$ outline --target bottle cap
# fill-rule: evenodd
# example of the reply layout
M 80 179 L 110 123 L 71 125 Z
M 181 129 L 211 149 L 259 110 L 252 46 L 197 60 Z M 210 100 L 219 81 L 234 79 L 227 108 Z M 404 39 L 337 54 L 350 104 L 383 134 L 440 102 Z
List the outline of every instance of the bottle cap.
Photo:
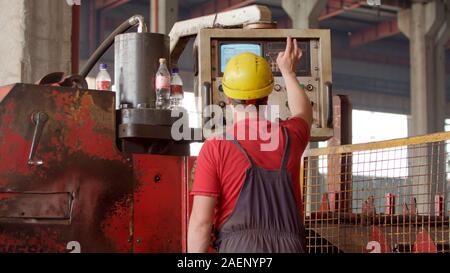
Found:
M 172 73 L 179 73 L 179 69 L 177 68 L 172 68 Z
M 107 64 L 103 63 L 100 64 L 100 69 L 104 70 L 107 69 Z
M 166 59 L 164 58 L 160 58 L 159 61 L 161 63 L 166 63 Z

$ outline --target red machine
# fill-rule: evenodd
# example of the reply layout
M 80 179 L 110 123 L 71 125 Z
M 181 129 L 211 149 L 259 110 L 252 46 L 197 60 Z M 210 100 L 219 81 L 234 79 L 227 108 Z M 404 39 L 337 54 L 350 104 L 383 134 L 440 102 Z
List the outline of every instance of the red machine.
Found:
M 96 91 L 61 87 L 18 84 L 0 88 L 0 252 L 185 252 L 188 203 L 187 188 L 193 159 L 187 157 L 121 153 L 116 147 L 116 115 L 113 92 Z

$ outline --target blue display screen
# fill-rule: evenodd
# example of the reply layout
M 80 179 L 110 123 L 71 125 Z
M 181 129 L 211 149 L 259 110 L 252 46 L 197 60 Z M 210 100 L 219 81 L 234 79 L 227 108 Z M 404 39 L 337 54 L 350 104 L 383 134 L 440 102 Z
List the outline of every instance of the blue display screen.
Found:
M 241 43 L 232 43 L 228 44 L 222 44 L 220 47 L 220 59 L 221 73 L 223 73 L 225 69 L 225 67 L 229 60 L 240 53 L 249 52 L 256 54 L 260 56 L 262 55 L 261 49 L 261 45 L 259 44 Z

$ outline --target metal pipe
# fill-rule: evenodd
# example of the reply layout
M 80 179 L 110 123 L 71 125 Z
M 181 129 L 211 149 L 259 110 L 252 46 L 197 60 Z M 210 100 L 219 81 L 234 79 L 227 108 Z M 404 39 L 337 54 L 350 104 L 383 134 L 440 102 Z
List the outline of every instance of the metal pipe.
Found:
M 140 15 L 135 15 L 129 19 L 131 25 L 132 23 L 133 27 L 134 25 L 138 24 L 138 33 L 148 32 L 148 28 L 144 20 L 144 17 Z
M 327 110 L 326 119 L 326 123 L 322 123 L 324 127 L 333 128 L 333 104 L 332 97 L 333 99 L 332 88 L 332 83 L 330 82 L 326 82 L 325 84 L 326 90 L 326 94 L 327 102 L 326 106 L 328 107 Z
M 159 32 L 159 27 L 158 23 L 159 23 L 158 11 L 159 7 L 158 6 L 158 1 L 160 0 L 152 0 L 151 4 L 152 6 L 152 13 L 151 15 L 153 22 L 151 25 L 152 32 L 157 33 Z
M 143 16 L 139 15 L 135 15 L 130 18 L 124 22 L 111 33 L 102 43 L 95 51 L 88 60 L 81 70 L 80 75 L 83 77 L 87 77 L 87 76 L 97 62 L 101 57 L 110 47 L 114 42 L 114 38 L 118 35 L 124 33 L 132 27 L 138 25 L 138 32 L 147 32 L 148 30 L 147 25 L 145 24 Z
M 80 44 L 80 6 L 78 5 L 73 5 L 72 10 L 72 37 L 71 44 L 72 42 L 71 63 L 71 73 L 74 74 L 78 74 L 79 66 L 79 62 L 80 56 L 79 52 Z

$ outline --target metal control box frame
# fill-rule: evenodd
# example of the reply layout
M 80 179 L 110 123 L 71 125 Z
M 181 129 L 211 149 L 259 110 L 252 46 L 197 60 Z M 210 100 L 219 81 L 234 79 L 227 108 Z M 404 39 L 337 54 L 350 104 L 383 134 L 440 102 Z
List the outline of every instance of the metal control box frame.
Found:
M 331 50 L 330 31 L 318 29 L 201 29 L 198 34 L 195 49 L 197 58 L 196 87 L 198 100 L 197 105 L 200 111 L 209 104 L 224 105 L 225 96 L 220 90 L 222 75 L 220 67 L 220 46 L 225 43 L 254 43 L 262 45 L 262 55 L 268 59 L 268 45 L 276 43 L 284 43 L 287 36 L 298 39 L 299 43 L 308 44 L 309 50 L 306 57 L 309 65 L 310 73 L 300 74 L 298 79 L 304 86 L 313 106 L 313 122 L 311 136 L 311 141 L 321 141 L 329 139 L 333 136 L 331 104 L 331 91 L 329 87 L 332 83 Z M 274 71 L 274 91 L 269 97 L 269 105 L 278 105 L 280 109 L 280 119 L 287 119 L 290 115 L 287 103 L 287 96 L 283 80 L 280 74 Z M 269 63 L 273 66 L 275 61 L 269 58 Z

